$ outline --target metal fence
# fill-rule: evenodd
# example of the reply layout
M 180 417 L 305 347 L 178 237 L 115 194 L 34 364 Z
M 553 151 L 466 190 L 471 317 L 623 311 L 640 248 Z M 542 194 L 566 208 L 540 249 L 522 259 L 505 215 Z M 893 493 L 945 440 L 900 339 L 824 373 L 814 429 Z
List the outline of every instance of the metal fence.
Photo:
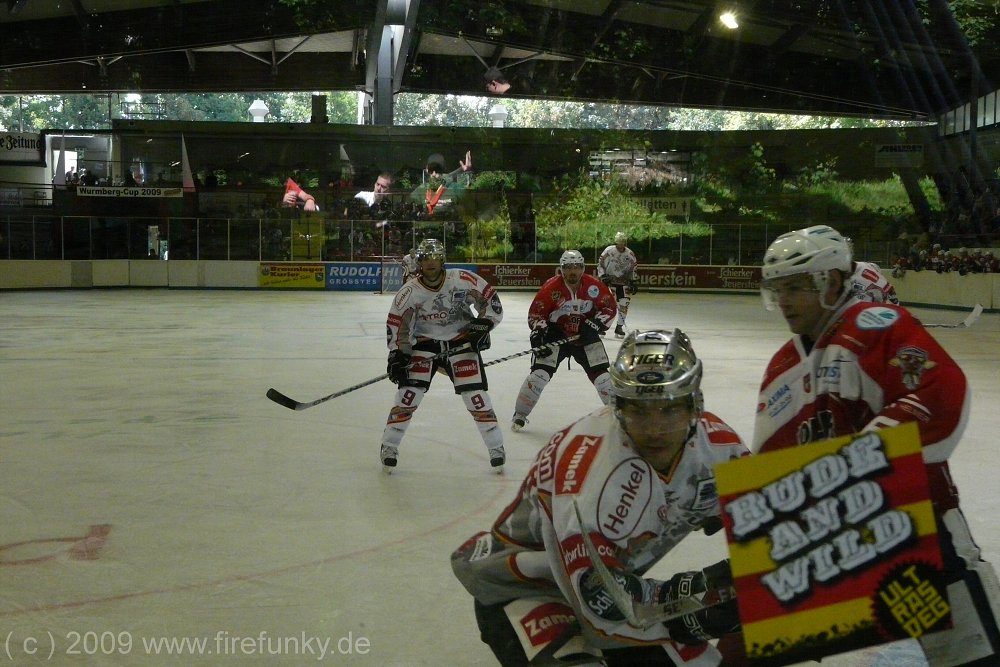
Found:
M 280 261 L 365 261 L 385 256 L 401 256 L 422 239 L 432 237 L 445 241 L 449 262 L 555 263 L 565 246 L 554 238 L 541 245 L 559 250 L 541 250 L 534 222 L 515 222 L 486 242 L 470 237 L 477 232 L 458 221 L 410 220 L 377 221 L 303 216 L 293 219 L 202 217 L 194 218 L 177 217 L 157 218 L 95 216 L 13 215 L 0 217 L 0 259 L 37 260 L 156 259 Z M 710 235 L 697 237 L 689 235 L 629 242 L 641 264 L 757 265 L 769 242 L 791 227 L 777 224 L 712 224 Z M 857 257 L 887 265 L 906 252 L 905 242 L 857 238 L 853 239 Z M 593 263 L 612 239 L 595 237 L 591 246 L 577 248 Z

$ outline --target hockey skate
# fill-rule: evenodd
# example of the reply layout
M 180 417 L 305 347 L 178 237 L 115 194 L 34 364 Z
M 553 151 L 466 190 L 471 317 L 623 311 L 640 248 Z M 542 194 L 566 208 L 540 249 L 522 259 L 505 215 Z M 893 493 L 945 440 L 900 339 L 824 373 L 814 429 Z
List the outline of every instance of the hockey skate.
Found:
M 514 432 L 518 432 L 523 429 L 527 422 L 527 419 L 524 415 L 516 414 L 512 417 L 511 430 Z
M 624 326 L 620 324 L 616 326 L 614 333 L 616 337 L 620 338 L 624 338 L 625 336 L 625 332 L 623 327 Z
M 502 444 L 498 447 L 489 449 L 490 463 L 497 475 L 498 474 L 502 474 L 506 458 L 505 455 L 505 451 Z
M 383 467 L 383 472 L 390 474 L 392 473 L 397 464 L 398 450 L 399 448 L 383 444 L 381 447 L 380 456 Z

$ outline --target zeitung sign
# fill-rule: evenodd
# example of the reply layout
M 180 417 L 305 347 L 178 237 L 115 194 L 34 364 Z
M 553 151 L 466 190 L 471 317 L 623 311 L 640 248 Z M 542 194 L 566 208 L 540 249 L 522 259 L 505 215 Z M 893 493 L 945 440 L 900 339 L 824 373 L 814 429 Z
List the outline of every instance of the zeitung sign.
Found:
M 0 133 L 0 163 L 25 163 L 40 164 L 42 160 L 42 141 L 39 134 L 29 133 Z

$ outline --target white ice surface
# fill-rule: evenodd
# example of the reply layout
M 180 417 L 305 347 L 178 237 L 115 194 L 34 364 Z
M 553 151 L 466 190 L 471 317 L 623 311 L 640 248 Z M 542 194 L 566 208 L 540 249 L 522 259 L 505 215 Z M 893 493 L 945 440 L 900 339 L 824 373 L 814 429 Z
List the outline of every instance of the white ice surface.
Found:
M 505 476 L 493 475 L 475 426 L 445 377 L 438 377 L 416 415 L 402 446 L 396 474 L 384 476 L 378 461 L 378 444 L 395 387 L 384 381 L 298 413 L 264 399 L 271 385 L 300 401 L 318 398 L 385 372 L 384 320 L 392 296 L 362 293 L 124 290 L 0 292 L 0 663 L 66 665 L 295 665 L 317 663 L 320 639 L 329 641 L 325 663 L 389 666 L 493 665 L 492 654 L 479 640 L 470 599 L 450 572 L 449 553 L 467 538 L 488 526 L 513 495 L 533 456 L 552 432 L 600 404 L 580 368 L 560 368 L 521 434 L 507 429 L 517 391 L 529 365 L 527 355 L 489 368 L 492 401 L 504 426 L 508 462 Z M 750 439 L 757 385 L 767 359 L 788 336 L 779 316 L 763 311 L 756 296 L 640 294 L 633 302 L 629 328 L 681 326 L 705 362 L 706 405 Z M 1000 561 L 1000 516 L 996 456 L 1000 417 L 1000 314 L 985 314 L 973 328 L 932 330 L 967 372 L 975 395 L 969 427 L 952 463 L 966 515 L 987 560 Z M 503 293 L 507 319 L 493 334 L 487 361 L 528 348 L 525 319 L 530 293 Z M 703 566 L 725 556 L 724 536 L 692 537 L 651 572 L 654 577 Z M 826 667 L 917 667 L 925 661 L 905 644 L 823 659 Z M 144 644 L 157 639 L 205 639 L 205 655 L 164 656 Z M 110 532 L 93 559 L 74 558 L 91 526 L 110 525 Z M 925 322 L 960 322 L 963 311 L 917 310 Z

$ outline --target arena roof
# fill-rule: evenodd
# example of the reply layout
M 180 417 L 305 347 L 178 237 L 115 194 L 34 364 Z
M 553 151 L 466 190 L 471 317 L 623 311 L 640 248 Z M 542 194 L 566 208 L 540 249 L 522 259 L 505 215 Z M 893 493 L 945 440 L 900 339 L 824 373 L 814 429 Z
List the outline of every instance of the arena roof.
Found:
M 1000 21 L 983 21 L 973 49 L 944 0 L 362 0 L 1 0 L 0 5 L 0 94 L 107 92 L 288 91 L 366 90 L 373 95 L 402 92 L 484 95 L 486 69 L 497 66 L 511 84 L 507 97 L 626 103 L 868 117 L 926 119 L 992 90 L 1000 76 Z M 722 11 L 733 10 L 739 28 L 727 28 L 718 20 Z

